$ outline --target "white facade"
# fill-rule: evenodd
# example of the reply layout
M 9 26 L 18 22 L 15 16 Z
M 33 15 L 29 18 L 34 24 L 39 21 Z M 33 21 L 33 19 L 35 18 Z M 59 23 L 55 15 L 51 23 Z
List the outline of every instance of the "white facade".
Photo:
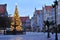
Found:
M 26 21 L 26 27 L 31 27 L 31 18 L 30 20 L 29 15 Z
M 47 19 L 46 12 L 45 6 L 43 12 L 44 10 L 44 21 L 48 20 Z
M 41 27 L 40 26 L 40 13 L 39 15 L 37 14 L 36 18 L 37 16 L 37 26 Z
M 40 29 L 40 25 L 41 27 L 40 22 L 40 10 L 37 10 L 35 9 L 33 16 L 31 19 L 31 27 L 35 29 L 36 32 L 38 29 Z
M 45 6 L 44 8 L 44 21 L 49 20 L 50 21 L 54 21 L 55 19 L 55 13 L 54 8 L 51 7 L 53 6 L 46 6 L 49 7 L 48 9 L 47 7 L 47 11 Z M 49 10 L 49 8 L 50 8 L 50 9 Z
M 33 21 L 33 23 L 34 27 L 35 27 L 39 26 L 40 28 L 40 10 L 35 10 L 32 21 Z
M 53 6 L 45 6 L 43 11 L 44 15 L 44 21 L 48 20 L 49 22 L 53 22 L 51 21 L 55 22 L 55 15 L 54 8 L 51 7 Z M 52 28 L 52 26 L 49 27 Z M 46 27 L 45 27 L 46 29 L 48 28 Z
M 43 26 L 43 14 L 41 9 L 40 11 L 40 30 L 42 30 Z
M 57 25 L 60 24 L 60 1 L 58 1 L 58 5 L 57 14 Z
M 31 21 L 31 28 L 35 27 L 34 26 L 34 18 L 32 16 Z

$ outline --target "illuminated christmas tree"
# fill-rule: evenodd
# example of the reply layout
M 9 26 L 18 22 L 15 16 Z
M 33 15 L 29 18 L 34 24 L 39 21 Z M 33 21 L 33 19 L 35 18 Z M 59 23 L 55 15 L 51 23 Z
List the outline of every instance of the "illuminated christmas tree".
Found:
M 11 30 L 12 32 L 15 28 L 16 31 L 22 31 L 22 24 L 19 16 L 18 13 L 17 5 L 16 4 L 15 13 L 14 11 L 14 16 L 12 17 L 11 24 Z

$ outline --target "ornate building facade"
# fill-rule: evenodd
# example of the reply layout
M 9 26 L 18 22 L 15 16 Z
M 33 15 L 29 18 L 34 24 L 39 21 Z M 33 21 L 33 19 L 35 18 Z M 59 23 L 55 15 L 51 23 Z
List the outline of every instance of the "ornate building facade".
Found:
M 7 25 L 8 23 L 7 24 L 8 18 L 7 8 L 7 4 L 0 4 L 0 29 L 4 29 L 9 26 Z

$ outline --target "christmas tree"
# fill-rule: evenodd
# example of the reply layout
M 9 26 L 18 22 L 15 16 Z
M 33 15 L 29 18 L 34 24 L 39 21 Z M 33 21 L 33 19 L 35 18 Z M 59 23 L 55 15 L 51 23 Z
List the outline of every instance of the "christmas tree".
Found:
M 11 24 L 11 30 L 14 31 L 12 30 L 16 29 L 16 31 L 22 31 L 22 24 L 19 16 L 18 13 L 17 5 L 16 4 L 15 13 L 14 11 L 14 16 L 12 17 Z

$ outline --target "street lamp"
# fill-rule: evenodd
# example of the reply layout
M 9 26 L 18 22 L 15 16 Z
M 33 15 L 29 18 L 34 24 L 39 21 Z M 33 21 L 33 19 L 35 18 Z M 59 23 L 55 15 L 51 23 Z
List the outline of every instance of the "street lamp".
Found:
M 58 4 L 57 0 L 55 0 L 54 5 L 52 5 L 55 11 L 55 24 L 56 30 L 55 28 L 56 31 L 55 40 L 58 40 L 57 29 L 57 18 L 56 20 L 57 16 L 56 13 L 57 15 L 56 10 L 56 6 L 57 8 Z

